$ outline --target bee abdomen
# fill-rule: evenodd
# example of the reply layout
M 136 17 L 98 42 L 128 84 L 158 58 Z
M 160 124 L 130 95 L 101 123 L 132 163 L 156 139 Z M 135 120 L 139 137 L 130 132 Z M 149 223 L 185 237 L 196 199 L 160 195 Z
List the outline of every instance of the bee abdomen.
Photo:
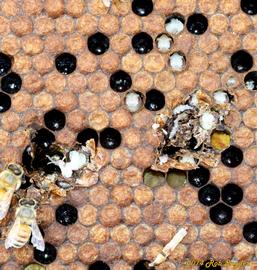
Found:
M 30 226 L 26 225 L 22 225 L 21 224 L 20 229 L 18 233 L 15 237 L 13 247 L 18 248 L 20 248 L 24 246 L 28 241 L 31 234 L 31 230 Z

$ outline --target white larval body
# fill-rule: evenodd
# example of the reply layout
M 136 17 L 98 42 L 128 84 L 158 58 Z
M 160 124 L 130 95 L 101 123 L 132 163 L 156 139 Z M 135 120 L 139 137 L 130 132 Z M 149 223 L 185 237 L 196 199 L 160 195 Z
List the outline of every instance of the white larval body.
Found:
M 143 103 L 142 99 L 139 93 L 132 91 L 127 94 L 125 98 L 125 102 L 127 109 L 131 112 L 136 112 L 142 107 Z
M 172 54 L 169 58 L 169 64 L 172 70 L 175 71 L 179 72 L 183 71 L 183 70 L 185 67 L 185 60 L 184 56 L 180 53 L 178 52 L 176 52 Z
M 169 22 L 167 23 L 166 23 L 165 27 L 166 31 L 172 35 L 176 35 L 180 34 L 183 30 L 184 29 L 184 25 L 182 21 L 181 21 L 177 18 L 171 18 Z
M 171 49 L 173 41 L 171 37 L 166 34 L 162 34 L 156 38 L 156 42 L 158 50 L 161 52 L 167 52 Z

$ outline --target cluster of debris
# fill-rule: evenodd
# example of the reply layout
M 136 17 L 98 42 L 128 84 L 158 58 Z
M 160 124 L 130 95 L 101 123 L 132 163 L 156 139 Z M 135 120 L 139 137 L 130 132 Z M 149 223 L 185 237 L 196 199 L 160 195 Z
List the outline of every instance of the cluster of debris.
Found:
M 94 139 L 87 140 L 85 145 L 78 144 L 71 148 L 65 148 L 53 143 L 46 144 L 42 145 L 35 140 L 38 130 L 30 130 L 31 136 L 31 143 L 25 150 L 23 154 L 23 166 L 14 163 L 8 164 L 5 170 L 0 173 L 0 221 L 6 217 L 12 201 L 12 197 L 17 197 L 19 201 L 15 216 L 15 220 L 10 231 L 8 233 L 5 242 L 5 246 L 7 249 L 11 247 L 17 248 L 21 248 L 28 242 L 31 236 L 31 242 L 36 249 L 44 252 L 45 244 L 42 235 L 36 221 L 36 208 L 41 204 L 48 203 L 50 196 L 66 196 L 67 191 L 77 187 L 88 187 L 97 183 L 98 179 L 98 172 L 101 167 L 101 153 L 97 153 L 96 147 Z M 26 187 L 21 188 L 24 184 Z
M 219 90 L 213 93 L 212 97 L 200 90 L 197 90 L 190 95 L 179 105 L 174 108 L 170 114 L 161 114 L 157 116 L 156 123 L 152 126 L 158 135 L 162 136 L 163 140 L 158 148 L 155 162 L 151 168 L 158 171 L 166 172 L 171 168 L 175 168 L 181 170 L 191 170 L 196 168 L 200 165 L 207 167 L 214 167 L 218 164 L 219 152 L 229 147 L 231 132 L 229 127 L 225 125 L 224 118 L 229 112 L 231 103 L 234 99 L 233 95 L 227 91 Z
M 97 183 L 98 179 L 98 172 L 101 167 L 101 153 L 97 152 L 95 141 L 93 138 L 86 141 L 85 145 L 77 144 L 71 148 L 66 148 L 54 143 L 52 143 L 46 147 L 36 141 L 37 132 L 33 128 L 31 132 L 31 143 L 25 150 L 23 154 L 23 164 L 26 170 L 25 174 L 29 177 L 30 181 L 33 185 L 26 189 L 26 193 L 37 200 L 39 196 L 48 200 L 49 194 L 61 196 L 66 196 L 67 191 L 77 187 L 88 187 Z

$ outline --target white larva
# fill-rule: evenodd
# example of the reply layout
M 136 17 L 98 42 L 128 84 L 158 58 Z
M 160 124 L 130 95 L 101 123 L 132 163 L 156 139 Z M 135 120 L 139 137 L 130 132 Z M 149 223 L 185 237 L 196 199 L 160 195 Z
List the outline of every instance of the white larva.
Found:
M 188 105 L 179 105 L 173 109 L 173 113 L 174 115 L 179 114 L 187 110 L 193 110 L 193 107 Z
M 176 35 L 180 34 L 183 31 L 184 27 L 184 23 L 178 18 L 174 17 L 166 20 L 165 28 L 168 33 L 172 35 Z
M 252 80 L 248 80 L 250 81 L 246 81 L 245 85 L 246 89 L 250 90 L 254 90 L 255 86 L 255 82 Z
M 228 103 L 229 103 L 229 97 L 227 93 L 223 91 L 219 90 L 221 91 L 216 91 L 213 96 L 214 98 L 215 103 L 221 105 Z
M 191 97 L 189 101 L 189 104 L 192 106 L 197 107 L 199 103 L 197 96 L 197 95 L 195 92 Z
M 63 160 L 56 160 L 51 157 L 47 155 L 46 157 L 50 160 L 49 164 L 53 164 L 59 167 L 63 176 L 63 177 L 68 178 L 70 178 L 71 177 L 73 172 L 72 167 L 70 163 L 65 163 L 63 158 Z
M 166 154 L 164 155 L 163 155 L 159 157 L 159 161 L 161 165 L 167 162 L 168 160 L 168 155 Z
M 185 55 L 180 52 L 176 52 L 172 54 L 171 54 L 169 58 L 169 64 L 172 70 L 173 71 L 180 72 L 184 70 L 186 65 Z
M 143 104 L 142 95 L 139 93 L 135 91 L 130 91 L 132 92 L 128 92 L 125 98 L 125 104 L 127 108 L 130 112 L 137 112 L 141 108 Z
M 171 37 L 164 33 L 164 34 L 159 35 L 156 39 L 156 45 L 159 51 L 164 53 L 169 51 L 171 48 L 173 43 L 173 39 Z
M 200 123 L 201 127 L 205 130 L 210 130 L 214 128 L 216 124 L 216 119 L 214 115 L 209 112 L 204 112 L 200 118 Z
M 173 138 L 176 134 L 179 128 L 179 120 L 181 119 L 178 118 L 177 117 L 174 121 L 172 129 L 169 134 L 169 139 L 173 139 Z
M 64 162 L 64 160 L 55 160 L 51 157 L 47 156 L 50 161 L 50 163 L 54 164 L 59 167 L 63 176 L 63 177 L 68 178 L 72 177 L 73 172 L 82 168 L 88 163 L 86 155 L 77 151 L 70 151 L 69 154 L 70 161 L 68 162 Z
M 87 158 L 85 154 L 81 153 L 80 153 L 77 151 L 71 151 L 70 153 L 69 151 L 70 164 L 70 168 L 71 166 L 72 170 L 78 170 L 84 167 L 85 165 L 86 167 L 87 162 Z
M 72 177 L 73 171 L 76 171 L 81 169 L 90 164 L 90 158 L 92 154 L 92 147 L 95 148 L 91 144 L 95 145 L 93 139 L 91 139 L 86 142 L 86 146 L 81 146 L 81 149 L 78 151 L 74 150 L 68 151 L 69 161 L 67 162 L 64 161 L 66 157 L 65 156 L 62 160 L 58 158 L 56 158 L 56 156 L 51 157 L 47 155 L 46 157 L 50 160 L 49 164 L 53 164 L 59 167 L 64 178 L 68 178 Z
M 196 162 L 193 156 L 189 155 L 183 155 L 181 159 L 180 160 L 181 163 L 189 163 L 193 165 L 196 165 Z
M 237 82 L 236 78 L 232 77 L 230 77 L 227 81 L 227 86 L 233 87 L 234 86 L 238 83 Z

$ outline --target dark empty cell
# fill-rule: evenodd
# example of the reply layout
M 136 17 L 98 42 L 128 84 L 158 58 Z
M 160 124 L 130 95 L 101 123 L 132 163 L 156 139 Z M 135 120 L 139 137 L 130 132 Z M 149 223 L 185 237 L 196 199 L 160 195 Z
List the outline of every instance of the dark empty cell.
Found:
M 206 260 L 208 261 L 204 261 L 202 265 L 199 266 L 199 270 L 221 270 L 221 266 L 218 264 L 220 263 L 213 260 Z
M 129 74 L 122 70 L 119 70 L 117 71 L 111 75 L 110 80 L 110 86 L 114 91 L 119 92 L 124 92 L 131 88 L 132 82 L 132 80 Z
M 34 170 L 38 170 L 42 171 L 46 174 L 60 173 L 61 172 L 59 167 L 53 164 L 48 157 L 52 158 L 53 156 L 60 158 L 58 159 L 63 159 L 64 155 L 58 150 L 54 148 L 52 149 L 41 149 L 37 148 L 35 152 L 35 156 L 32 162 L 32 166 Z
M 180 148 L 178 147 L 172 146 L 173 145 L 169 146 L 165 146 L 162 150 L 162 154 L 167 154 L 169 156 L 173 156 L 176 152 L 180 150 Z
M 22 84 L 22 80 L 20 76 L 16 73 L 12 72 L 2 78 L 1 83 L 1 89 L 5 92 L 9 94 L 14 94 L 18 92 L 21 88 Z
M 225 166 L 233 168 L 239 166 L 243 160 L 243 154 L 242 150 L 234 146 L 230 146 L 230 147 L 224 150 L 221 154 L 221 160 L 222 162 Z
M 10 109 L 11 105 L 11 98 L 7 94 L 0 92 L 0 113 L 3 113 Z
M 55 261 L 57 255 L 57 251 L 55 247 L 51 244 L 47 242 L 45 244 L 45 249 L 44 251 L 40 251 L 35 248 L 34 249 L 34 259 L 40 263 L 45 264 L 49 264 Z
M 226 203 L 231 206 L 234 206 L 238 204 L 242 201 L 243 197 L 243 192 L 242 188 L 235 184 L 231 183 L 230 183 L 226 185 L 222 188 L 221 197 L 222 195 L 222 200 Z
M 96 55 L 100 55 L 106 52 L 109 48 L 109 38 L 102 33 L 98 32 L 89 37 L 87 42 L 89 51 Z
M 30 177 L 24 175 L 23 180 L 22 178 L 22 183 L 20 187 L 20 189 L 26 189 L 31 186 L 32 183 L 30 181 Z
M 132 11 L 139 16 L 146 16 L 150 14 L 153 10 L 153 4 L 152 0 L 133 0 L 132 3 Z
M 96 146 L 98 143 L 98 136 L 97 132 L 93 129 L 89 128 L 85 128 L 85 129 L 79 132 L 77 136 L 77 141 L 82 144 L 85 145 L 86 145 L 86 142 L 91 139 L 94 139 Z
M 249 90 L 257 90 L 257 73 L 256 71 L 252 71 L 247 74 L 246 75 L 244 79 L 245 87 Z
M 232 220 L 233 212 L 232 208 L 228 206 L 223 203 L 218 203 L 218 204 L 210 208 L 210 218 L 212 221 L 213 222 L 218 225 L 224 225 L 228 223 Z
M 242 73 L 247 71 L 251 69 L 253 65 L 253 60 L 252 56 L 246 51 L 244 50 L 240 50 L 236 52 L 231 56 L 231 65 L 234 70 L 239 73 Z
M 132 38 L 132 46 L 136 52 L 136 53 L 141 54 L 146 54 L 150 52 L 153 48 L 153 41 L 152 37 L 148 34 L 144 32 L 141 32 L 137 34 Z
M 243 235 L 246 241 L 251 242 L 249 243 L 257 244 L 257 222 L 255 221 L 251 222 L 250 222 L 244 225 L 243 230 Z
M 154 89 L 152 89 L 146 93 L 145 108 L 151 111 L 157 111 L 161 109 L 165 106 L 165 97 L 163 93 L 158 90 Z
M 3 76 L 7 74 L 11 68 L 12 64 L 11 58 L 7 55 L 3 53 L 0 53 L 0 76 Z
M 190 137 L 192 138 L 188 141 L 188 148 L 193 151 L 197 151 L 201 150 L 202 146 L 203 145 L 201 145 L 197 147 L 196 148 L 197 142 L 197 141 L 194 137 Z
M 210 178 L 210 171 L 208 169 L 201 166 L 200 167 L 194 170 L 192 170 L 188 171 L 188 180 L 190 184 L 198 188 L 202 187 L 203 186 L 208 183 L 208 182 Z
M 58 55 L 55 60 L 56 69 L 61 73 L 66 75 L 71 73 L 75 71 L 77 62 L 77 60 L 75 56 L 69 53 L 63 53 L 59 55 Z
M 220 191 L 218 187 L 212 184 L 208 184 L 204 186 L 198 191 L 198 198 L 201 203 L 207 206 L 209 206 L 213 205 L 219 201 L 220 197 Z
M 149 265 L 150 261 L 146 260 L 141 260 L 135 264 L 133 268 L 133 270 L 147 270 L 152 269 L 152 270 L 155 268 L 151 267 L 153 268 L 149 267 Z
M 121 139 L 121 135 L 119 131 L 113 128 L 106 128 L 100 132 L 100 142 L 102 147 L 108 149 L 114 149 L 120 146 L 122 138 Z
M 101 261 L 97 261 L 95 262 L 90 265 L 89 264 L 88 270 L 110 270 L 110 267 L 105 262 Z
M 44 148 L 49 148 L 51 144 L 55 141 L 55 137 L 53 133 L 47 129 L 43 128 L 42 128 L 36 132 L 35 136 L 32 140 L 36 145 L 37 147 Z
M 33 157 L 33 153 L 32 148 L 29 144 L 24 150 L 22 156 L 22 165 L 28 172 L 32 172 L 33 170 L 32 163 Z
M 204 34 L 208 27 L 208 21 L 206 17 L 203 14 L 199 13 L 195 13 L 188 17 L 187 24 L 186 24 L 188 31 L 192 33 L 192 34 L 199 35 Z
M 76 222 L 78 218 L 78 213 L 77 209 L 73 206 L 65 203 L 65 204 L 58 206 L 58 209 L 57 207 L 55 215 L 56 217 L 56 221 L 65 226 L 71 225 L 75 223 L 77 223 Z
M 44 120 L 46 127 L 53 131 L 60 130 L 65 126 L 66 118 L 64 113 L 56 109 L 53 109 L 44 114 Z
M 241 0 L 241 7 L 242 11 L 249 15 L 256 15 L 257 13 L 257 1 L 255 0 Z
M 43 168 L 44 173 L 47 175 L 53 174 L 56 173 L 60 174 L 61 172 L 60 168 L 56 165 L 52 164 L 46 164 Z M 49 160 L 46 162 L 50 162 Z

